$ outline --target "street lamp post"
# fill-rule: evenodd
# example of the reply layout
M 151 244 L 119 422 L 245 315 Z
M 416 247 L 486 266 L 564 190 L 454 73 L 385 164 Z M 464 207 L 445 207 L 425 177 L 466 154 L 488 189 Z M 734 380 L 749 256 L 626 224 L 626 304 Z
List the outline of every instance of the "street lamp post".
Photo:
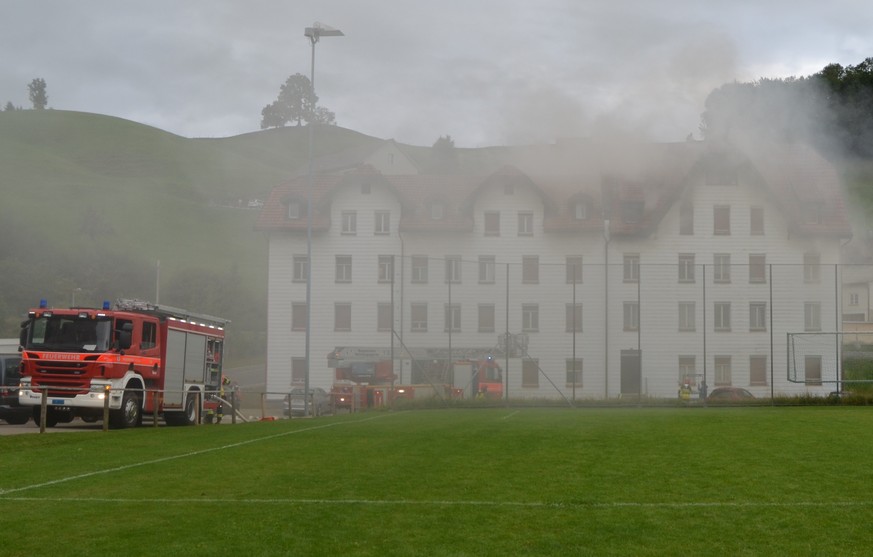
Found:
M 305 360 L 304 411 L 304 416 L 309 416 L 310 406 L 310 343 L 312 310 L 311 305 L 312 271 L 312 204 L 314 143 L 315 87 L 315 46 L 322 36 L 344 36 L 341 31 L 316 22 L 310 27 L 306 27 L 304 34 L 311 42 L 311 68 L 309 105 L 312 112 L 308 126 L 309 132 L 307 192 L 307 268 L 306 291 L 306 305 Z

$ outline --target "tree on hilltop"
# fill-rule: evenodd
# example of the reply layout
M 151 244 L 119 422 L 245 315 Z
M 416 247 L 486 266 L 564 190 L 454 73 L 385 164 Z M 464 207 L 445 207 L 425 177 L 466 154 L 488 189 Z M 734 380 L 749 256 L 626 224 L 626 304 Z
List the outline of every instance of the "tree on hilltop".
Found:
M 295 122 L 297 126 L 308 123 L 335 125 L 335 114 L 326 108 L 317 106 L 318 97 L 312 95 L 312 89 L 310 79 L 302 74 L 298 73 L 291 76 L 281 86 L 277 100 L 262 109 L 261 129 L 272 127 L 281 127 L 290 122 Z
M 34 78 L 28 86 L 29 94 L 29 98 L 33 105 L 33 108 L 37 110 L 42 110 L 46 108 L 48 100 L 46 89 L 46 83 L 44 79 L 40 78 Z

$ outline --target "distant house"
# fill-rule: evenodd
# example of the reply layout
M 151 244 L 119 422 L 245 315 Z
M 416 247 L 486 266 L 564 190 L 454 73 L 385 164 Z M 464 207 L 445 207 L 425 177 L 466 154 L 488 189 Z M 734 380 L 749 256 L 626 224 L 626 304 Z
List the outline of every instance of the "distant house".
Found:
M 268 392 L 285 392 L 305 375 L 304 343 L 307 319 L 311 319 L 311 384 L 329 389 L 338 364 L 327 357 L 340 347 L 357 347 L 381 361 L 348 363 L 389 365 L 397 383 L 457 382 L 457 371 L 474 354 L 492 354 L 504 365 L 509 398 L 556 397 L 595 399 L 635 396 L 675 397 L 679 385 L 742 386 L 757 395 L 832 391 L 838 367 L 833 351 L 805 352 L 797 360 L 788 350 L 787 333 L 840 331 L 839 278 L 831 271 L 840 261 L 840 242 L 851 236 L 836 170 L 813 151 L 797 145 L 744 150 L 705 142 L 612 146 L 587 143 L 555 145 L 480 176 L 440 176 L 392 172 L 369 162 L 332 167 L 323 161 L 312 183 L 312 304 L 306 306 L 306 175 L 274 188 L 256 225 L 269 237 Z M 377 160 L 395 151 L 387 142 Z

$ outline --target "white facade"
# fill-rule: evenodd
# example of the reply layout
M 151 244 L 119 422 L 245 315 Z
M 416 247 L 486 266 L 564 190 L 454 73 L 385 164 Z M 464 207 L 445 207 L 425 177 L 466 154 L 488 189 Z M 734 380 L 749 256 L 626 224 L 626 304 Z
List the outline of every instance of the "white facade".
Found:
M 653 169 L 650 180 L 661 179 L 659 191 L 621 187 L 629 181 L 609 167 L 598 171 L 619 176 L 607 197 L 604 184 L 564 178 L 560 187 L 541 185 L 556 182 L 513 172 L 463 180 L 426 177 L 348 174 L 318 181 L 312 242 L 311 385 L 329 389 L 335 378 L 326 356 L 338 347 L 394 348 L 397 382 L 420 380 L 404 348 L 441 348 L 459 353 L 468 348 L 492 349 L 506 372 L 509 397 L 598 399 L 625 396 L 675 397 L 683 375 L 697 385 L 743 387 L 758 395 L 830 392 L 838 365 L 833 354 L 804 354 L 793 370 L 795 382 L 788 380 L 788 333 L 840 330 L 839 247 L 845 231 L 838 211 L 821 222 L 799 223 L 792 207 L 780 198 L 787 191 L 769 182 L 766 171 L 749 172 L 746 158 L 733 181 L 718 186 L 707 183 L 707 173 L 692 170 L 702 147 L 678 146 L 691 160 L 682 171 L 667 177 Z M 276 189 L 258 225 L 269 233 L 268 392 L 285 393 L 304 370 L 305 322 L 306 281 L 299 265 L 306 255 L 305 219 L 283 220 L 283 203 L 301 191 L 303 180 Z M 508 333 L 527 337 L 527 358 L 502 358 L 497 338 Z M 582 268 L 575 284 L 568 266 L 581 258 Z M 575 385 L 570 372 L 574 355 L 578 365 Z M 573 314 L 582 318 L 572 332 Z

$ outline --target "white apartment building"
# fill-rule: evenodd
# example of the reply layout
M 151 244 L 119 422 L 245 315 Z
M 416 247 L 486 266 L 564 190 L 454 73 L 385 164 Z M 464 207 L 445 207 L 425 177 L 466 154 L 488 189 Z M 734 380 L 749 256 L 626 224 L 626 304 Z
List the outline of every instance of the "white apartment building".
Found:
M 815 152 L 797 145 L 745 150 L 699 142 L 609 147 L 587 144 L 555 146 L 535 159 L 522 157 L 485 176 L 392 174 L 364 164 L 343 173 L 319 174 L 312 179 L 312 308 L 306 307 L 307 176 L 300 176 L 274 189 L 257 222 L 269 241 L 267 391 L 279 394 L 304 381 L 306 320 L 310 318 L 310 385 L 330 388 L 336 374 L 327 356 L 343 346 L 386 360 L 397 383 L 416 383 L 436 376 L 451 381 L 452 363 L 474 354 L 491 353 L 504 369 L 508 398 L 599 399 L 632 396 L 675 397 L 680 384 L 744 387 L 757 396 L 834 391 L 839 359 L 830 342 L 823 340 L 795 353 L 788 333 L 837 332 L 841 327 L 840 243 L 851 236 L 836 171 Z M 512 345 L 524 345 L 509 355 L 502 347 L 508 334 Z

